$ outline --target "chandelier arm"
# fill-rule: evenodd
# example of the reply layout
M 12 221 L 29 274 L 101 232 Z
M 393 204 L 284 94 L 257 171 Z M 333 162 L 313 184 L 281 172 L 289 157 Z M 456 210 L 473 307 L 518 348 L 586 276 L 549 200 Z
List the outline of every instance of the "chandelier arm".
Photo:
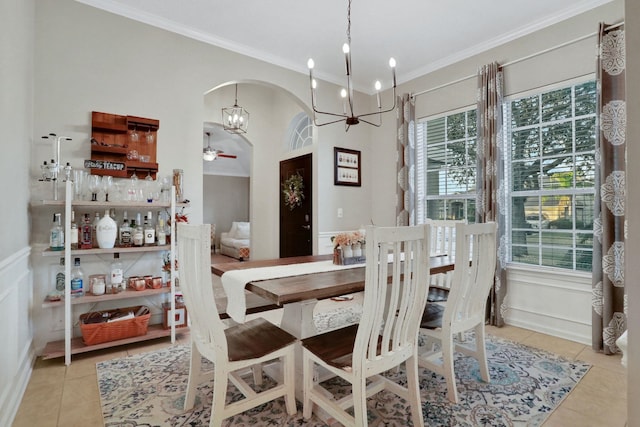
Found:
M 314 125 L 319 127 L 331 124 L 338 123 L 343 121 L 346 122 L 346 118 L 335 120 L 329 122 L 323 123 L 317 123 L 317 119 L 314 115 Z
M 381 123 L 377 123 L 377 124 L 364 119 L 363 120 L 361 115 L 359 118 L 360 123 L 361 122 L 363 122 L 376 127 L 380 127 L 381 125 Z
M 359 115 L 358 118 L 365 117 L 373 115 L 386 113 L 392 111 L 396 108 L 397 104 L 397 100 L 395 86 L 393 89 L 393 101 L 394 99 L 393 105 L 389 108 L 384 110 L 380 109 L 380 110 L 376 112 L 372 112 Z
M 313 108 L 314 113 L 328 115 L 336 117 L 341 117 L 342 119 L 346 119 L 348 116 L 344 114 L 340 114 L 328 112 L 318 110 L 314 105 Z

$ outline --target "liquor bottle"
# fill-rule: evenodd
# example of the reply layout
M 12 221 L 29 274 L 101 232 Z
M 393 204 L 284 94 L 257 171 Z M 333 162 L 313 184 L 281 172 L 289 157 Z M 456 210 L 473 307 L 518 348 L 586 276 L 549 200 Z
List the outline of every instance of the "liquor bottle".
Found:
M 61 224 L 61 213 L 55 213 L 53 219 L 53 225 L 50 231 L 50 249 L 54 251 L 59 251 L 64 250 L 64 231 Z
M 115 221 L 110 217 L 109 209 L 106 209 L 103 217 L 99 221 L 97 225 L 96 230 L 98 246 L 101 248 L 107 248 L 109 249 L 114 247 L 117 235 L 117 225 Z
M 140 219 L 140 215 L 138 212 L 137 217 L 137 221 L 132 221 L 132 226 L 133 246 L 144 246 L 144 234 L 143 225 Z
M 95 247 L 99 247 L 97 239 L 97 227 L 100 220 L 100 217 L 99 212 L 96 212 L 95 215 L 92 225 L 92 246 Z
M 120 246 L 124 247 L 128 247 L 132 246 L 132 229 L 129 223 L 126 210 L 124 212 L 123 222 L 120 228 L 119 235 L 119 242 Z
M 152 218 L 152 212 L 149 211 L 145 217 L 144 232 L 144 245 L 146 246 L 155 245 L 155 229 L 153 225 Z
M 158 217 L 158 221 L 156 225 L 156 230 L 157 244 L 160 245 L 165 245 L 167 244 L 166 233 L 165 225 L 163 217 L 159 215 Z
M 60 260 L 60 264 L 57 271 L 56 270 L 55 283 L 56 290 L 60 292 L 64 292 L 65 288 L 65 258 L 61 256 Z
M 69 236 L 71 248 L 73 250 L 80 248 L 79 247 L 79 231 L 78 226 L 75 221 L 75 213 L 72 209 L 71 214 L 70 236 Z
M 71 278 L 70 282 L 71 288 L 71 295 L 75 297 L 84 296 L 84 274 L 80 266 L 80 258 L 76 257 L 74 261 L 74 267 L 71 271 Z
M 92 227 L 90 221 L 90 214 L 84 214 L 84 218 L 83 223 L 80 230 L 80 249 L 90 249 L 93 247 L 92 240 Z
M 116 289 L 116 292 L 125 290 L 125 285 L 123 273 L 123 269 L 122 264 L 119 259 L 119 253 L 114 253 L 114 259 L 110 266 L 110 281 L 112 289 Z

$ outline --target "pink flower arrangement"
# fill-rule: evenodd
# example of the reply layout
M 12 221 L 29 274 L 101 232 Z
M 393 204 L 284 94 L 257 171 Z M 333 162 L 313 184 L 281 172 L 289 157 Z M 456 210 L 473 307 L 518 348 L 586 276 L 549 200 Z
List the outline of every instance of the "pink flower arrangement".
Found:
M 358 243 L 365 243 L 365 238 L 363 234 L 358 231 L 350 232 L 340 233 L 330 239 L 333 243 L 335 248 L 342 246 L 352 245 Z

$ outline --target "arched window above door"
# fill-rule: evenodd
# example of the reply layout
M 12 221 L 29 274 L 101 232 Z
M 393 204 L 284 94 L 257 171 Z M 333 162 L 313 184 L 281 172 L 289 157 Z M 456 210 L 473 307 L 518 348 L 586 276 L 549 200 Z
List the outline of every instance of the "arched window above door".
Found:
M 312 144 L 313 136 L 313 128 L 311 119 L 306 113 L 300 112 L 294 117 L 290 123 L 287 135 L 288 137 L 286 142 L 288 151 L 294 151 Z

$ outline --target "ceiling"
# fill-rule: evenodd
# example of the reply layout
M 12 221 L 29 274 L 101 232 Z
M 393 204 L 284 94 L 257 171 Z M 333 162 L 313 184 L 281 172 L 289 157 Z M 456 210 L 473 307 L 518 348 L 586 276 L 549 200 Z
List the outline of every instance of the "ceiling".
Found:
M 397 81 L 402 83 L 475 54 L 558 22 L 613 0 L 401 0 L 354 0 L 351 7 L 351 47 L 354 89 L 372 94 L 375 80 L 381 80 L 384 89 L 391 86 L 391 77 L 387 60 L 393 56 L 397 62 Z M 341 46 L 346 40 L 348 0 L 279 0 L 275 1 L 253 0 L 226 2 L 214 0 L 76 0 L 99 8 L 296 71 L 307 73 L 306 62 L 311 56 L 315 62 L 314 76 L 341 85 L 345 84 L 345 65 Z
M 210 145 L 212 149 L 221 150 L 225 154 L 234 155 L 238 158 L 233 158 L 219 157 L 212 161 L 203 161 L 203 174 L 208 175 L 222 175 L 229 176 L 250 177 L 251 146 L 242 135 L 232 134 L 225 131 L 220 124 L 215 123 L 205 122 L 203 132 L 203 148 L 207 147 L 208 139 L 205 132 L 210 132 Z

